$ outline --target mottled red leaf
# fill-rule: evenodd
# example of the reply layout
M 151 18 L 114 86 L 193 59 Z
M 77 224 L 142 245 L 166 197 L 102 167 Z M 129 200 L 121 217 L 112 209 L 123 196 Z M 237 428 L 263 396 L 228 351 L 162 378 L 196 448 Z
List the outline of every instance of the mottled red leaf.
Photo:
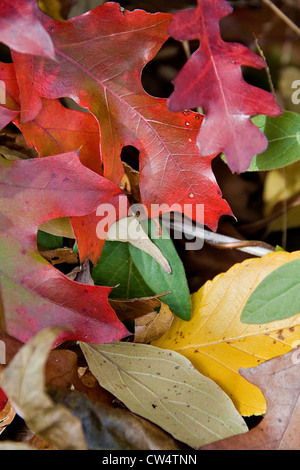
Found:
M 12 49 L 22 53 L 35 54 L 55 59 L 54 49 L 51 38 L 38 19 L 35 14 L 36 2 L 29 0 L 1 0 L 0 32 L 0 41 L 6 44 Z
M 13 63 L 0 63 L 0 79 L 5 86 L 5 92 L 6 102 L 3 106 L 0 114 L 1 118 L 0 124 L 1 128 L 11 121 L 20 129 L 24 136 L 29 147 L 35 147 L 41 157 L 60 154 L 78 150 L 81 163 L 102 176 L 102 170 L 100 152 L 100 138 L 99 127 L 97 121 L 92 114 L 65 108 L 58 100 L 50 100 L 43 98 L 41 99 L 42 106 L 40 111 L 34 119 L 25 123 L 20 124 L 20 100 L 19 95 L 20 93 Z M 2 126 L 2 120 L 7 112 L 7 118 Z
M 19 89 L 13 64 L 4 64 L 0 64 L 0 80 L 5 84 L 6 108 L 0 109 L 0 123 L 6 124 L 11 121 L 20 129 L 30 147 L 35 147 L 41 157 L 69 152 L 78 150 L 80 159 L 84 165 L 102 176 L 102 164 L 100 154 L 100 139 L 99 126 L 96 119 L 91 114 L 65 108 L 58 100 L 50 100 L 42 98 L 42 108 L 35 118 L 28 122 L 20 124 L 20 116 Z M 77 242 L 81 260 L 88 258 L 95 264 L 99 259 L 104 241 L 99 239 L 96 235 L 96 227 L 99 219 L 94 213 L 81 217 L 71 217 L 71 221 Z
M 127 332 L 124 326 L 117 318 L 107 299 L 111 288 L 86 285 L 72 281 L 42 258 L 38 253 L 36 245 L 36 234 L 40 224 L 53 218 L 84 215 L 96 210 L 97 206 L 120 193 L 120 189 L 107 180 L 81 165 L 76 152 L 40 159 L 12 161 L 0 160 L 1 169 L 0 178 L 0 284 L 4 318 L 0 318 L 8 334 L 26 343 L 37 331 L 48 326 L 60 325 L 73 328 L 61 335 L 60 339 L 79 339 L 90 342 L 109 342 L 126 336 Z
M 162 212 L 167 212 L 173 204 L 180 204 L 183 212 L 185 204 L 191 205 L 204 204 L 204 221 L 211 229 L 216 229 L 219 216 L 231 213 L 228 204 L 223 200 L 211 168 L 212 156 L 200 158 L 195 141 L 202 121 L 198 113 L 174 113 L 167 110 L 167 100 L 155 98 L 146 93 L 141 84 L 141 74 L 146 63 L 153 58 L 168 37 L 166 30 L 173 16 L 161 13 L 151 14 L 141 10 L 123 11 L 117 3 L 106 3 L 85 14 L 65 22 L 58 22 L 40 13 L 38 18 L 49 33 L 55 46 L 56 62 L 43 58 L 16 53 L 12 54 L 20 89 L 21 103 L 21 124 L 33 120 L 41 110 L 41 97 L 52 99 L 68 96 L 87 109 L 99 120 L 101 136 L 101 153 L 105 176 L 118 185 L 124 172 L 120 157 L 123 146 L 134 145 L 140 151 L 140 188 L 143 203 L 149 208 L 153 204 L 166 204 Z M 202 213 L 197 220 L 203 223 Z M 197 216 L 194 209 L 193 218 Z
M 223 152 L 229 166 L 233 172 L 241 173 L 247 170 L 253 157 L 266 149 L 268 144 L 266 137 L 251 121 L 251 115 L 260 114 L 275 116 L 281 114 L 281 109 L 275 102 L 272 94 L 246 83 L 242 76 L 241 65 L 260 69 L 266 66 L 263 59 L 241 44 L 224 42 L 221 38 L 219 24 L 220 19 L 232 13 L 232 8 L 226 0 L 198 0 L 197 8 L 177 12 L 168 31 L 176 40 L 200 39 L 200 47 L 195 51 L 174 80 L 174 90 L 169 99 L 168 104 L 169 109 L 173 111 L 196 108 L 201 105 L 205 110 L 205 117 L 197 138 L 197 143 L 201 155 L 208 155 Z

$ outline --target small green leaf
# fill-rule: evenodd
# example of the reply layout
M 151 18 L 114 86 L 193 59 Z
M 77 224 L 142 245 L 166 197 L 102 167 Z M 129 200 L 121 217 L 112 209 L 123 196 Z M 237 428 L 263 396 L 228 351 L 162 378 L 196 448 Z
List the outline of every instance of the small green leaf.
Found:
M 260 115 L 253 118 L 252 122 L 264 132 L 269 142 L 268 147 L 266 151 L 254 157 L 248 170 L 249 171 L 265 171 L 280 168 L 288 165 L 300 159 L 300 114 L 288 111 L 284 111 L 283 114 L 277 117 L 271 117 Z
M 47 250 L 51 250 L 59 248 L 63 248 L 63 237 L 54 235 L 51 234 L 40 230 L 38 230 L 37 235 L 37 243 L 43 247 L 49 249 Z
M 150 288 L 157 294 L 159 293 L 170 292 L 166 295 L 161 300 L 168 305 L 173 313 L 184 320 L 189 320 L 191 315 L 191 309 L 190 294 L 183 265 L 174 246 L 173 242 L 170 238 L 167 230 L 162 225 L 162 236 L 159 238 L 150 235 L 156 233 L 156 227 L 153 221 L 141 221 L 142 227 L 170 264 L 171 269 L 171 273 L 167 274 L 157 261 L 148 254 L 131 245 L 128 247 L 132 258 L 141 275 Z
M 267 276 L 257 287 L 250 296 L 241 314 L 241 322 L 250 324 L 259 324 L 271 322 L 287 318 L 300 313 L 300 259 L 285 264 L 280 267 Z
M 105 286 L 115 287 L 110 294 L 109 298 L 123 298 L 127 299 L 152 296 L 155 292 L 148 286 L 139 272 L 132 259 L 129 249 L 129 242 L 106 241 L 103 249 L 99 263 L 93 268 L 92 276 L 95 284 Z

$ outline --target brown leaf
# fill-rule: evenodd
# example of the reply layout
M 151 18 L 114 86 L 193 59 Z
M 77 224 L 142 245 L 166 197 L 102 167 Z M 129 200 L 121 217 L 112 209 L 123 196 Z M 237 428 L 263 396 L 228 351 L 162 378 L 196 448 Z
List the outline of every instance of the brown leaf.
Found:
M 300 347 L 282 356 L 277 357 L 261 364 L 256 367 L 247 369 L 240 369 L 240 374 L 250 382 L 260 388 L 266 399 L 267 403 L 267 411 L 265 416 L 259 424 L 248 432 L 216 442 L 201 448 L 201 450 L 300 450 L 300 437 L 299 433 L 300 419 L 300 401 L 299 397 L 300 389 Z
M 2 411 L 0 411 L 0 434 L 4 431 L 7 426 L 12 422 L 16 414 L 16 413 L 13 407 L 12 406 L 10 401 L 8 401 Z
M 57 388 L 50 388 L 48 391 L 57 405 L 62 405 L 70 410 L 74 416 L 81 420 L 84 431 L 87 444 L 89 450 L 182 450 L 188 447 L 175 440 L 167 433 L 152 423 L 136 415 L 125 408 L 115 408 L 112 404 L 91 401 L 83 394 L 76 391 L 67 391 Z
M 160 294 L 152 297 L 146 297 L 130 299 L 109 299 L 109 303 L 115 311 L 118 317 L 122 321 L 134 321 L 135 319 L 151 313 L 155 312 L 155 308 L 159 308 L 161 306 L 161 302 L 158 297 L 165 295 L 164 294 Z
M 55 405 L 50 398 L 45 392 L 44 388 L 44 376 L 43 372 L 48 355 L 55 340 L 61 332 L 62 328 L 56 327 L 42 330 L 19 350 L 10 363 L 0 374 L 0 386 L 11 400 L 14 407 L 27 424 L 28 428 L 39 436 L 60 449 L 81 450 L 86 448 L 86 446 L 80 422 L 64 407 Z
M 157 339 L 163 335 L 170 327 L 174 317 L 169 307 L 161 301 L 161 307 L 159 313 L 155 311 L 149 313 L 135 320 L 135 334 L 134 341 L 141 343 L 148 343 Z
M 70 248 L 66 247 L 62 248 L 57 248 L 59 249 L 41 251 L 41 255 L 49 261 L 50 261 L 52 265 L 60 264 L 61 263 L 76 264 L 78 261 L 78 257 L 76 253 Z

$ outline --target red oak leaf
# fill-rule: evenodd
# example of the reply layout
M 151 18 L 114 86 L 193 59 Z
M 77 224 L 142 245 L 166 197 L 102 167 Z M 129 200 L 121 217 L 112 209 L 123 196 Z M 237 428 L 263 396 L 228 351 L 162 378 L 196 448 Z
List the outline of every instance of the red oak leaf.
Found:
M 164 209 L 156 212 L 169 212 L 172 204 L 180 204 L 182 212 L 185 204 L 194 209 L 192 217 L 203 224 L 202 214 L 197 218 L 196 205 L 204 204 L 204 223 L 215 231 L 220 215 L 231 214 L 229 206 L 222 198 L 211 168 L 212 156 L 200 158 L 196 143 L 196 139 L 201 123 L 201 116 L 196 113 L 174 113 L 167 110 L 167 100 L 155 98 L 146 93 L 141 84 L 141 74 L 146 63 L 153 58 L 168 37 L 166 30 L 173 16 L 161 13 L 151 14 L 141 10 L 123 11 L 117 3 L 106 3 L 85 14 L 60 23 L 39 12 L 39 19 L 50 35 L 55 47 L 56 61 L 13 52 L 13 60 L 20 89 L 21 105 L 21 124 L 33 120 L 41 110 L 41 97 L 53 99 L 69 96 L 81 106 L 88 109 L 99 121 L 101 137 L 101 153 L 105 177 L 119 185 L 123 172 L 123 166 L 120 158 L 122 147 L 129 145 L 135 146 L 140 152 L 140 188 L 142 201 L 149 210 L 152 204 L 165 204 Z M 155 208 L 150 214 L 155 215 Z
M 55 57 L 54 50 L 51 38 L 38 19 L 35 14 L 36 2 L 29 0 L 17 0 L 13 1 L 7 0 L 2 0 L 1 3 L 0 30 L 0 41 L 6 44 L 12 49 L 23 53 L 36 54 L 54 59 Z
M 0 120 L 0 126 L 3 128 L 7 123 L 12 121 L 22 132 L 29 147 L 35 147 L 41 157 L 60 154 L 78 150 L 81 163 L 102 176 L 102 167 L 100 153 L 100 138 L 99 127 L 96 119 L 90 113 L 86 113 L 79 111 L 65 108 L 58 100 L 49 100 L 44 98 L 41 100 L 42 106 L 40 111 L 34 119 L 25 123 L 20 123 L 20 93 L 13 63 L 0 63 L 0 86 L 5 84 L 5 105 L 2 106 L 1 115 L 1 120 L 4 119 L 4 126 Z
M 100 140 L 99 127 L 96 119 L 91 114 L 65 108 L 58 100 L 49 100 L 42 97 L 42 108 L 36 117 L 31 121 L 21 124 L 20 117 L 19 89 L 13 64 L 4 64 L 0 64 L 0 80 L 5 84 L 6 108 L 2 108 L 1 117 L 5 125 L 11 121 L 21 130 L 29 147 L 35 147 L 41 157 L 69 152 L 78 150 L 80 159 L 84 165 L 102 176 L 102 164 L 100 154 Z M 99 239 L 96 234 L 96 228 L 100 218 L 94 213 L 81 217 L 71 217 L 71 221 L 78 246 L 80 258 L 83 262 L 88 257 L 95 265 L 98 261 L 105 241 Z M 120 201 L 112 201 L 115 206 Z M 120 196 L 125 198 L 124 194 Z
M 2 389 L 0 387 L 0 413 L 3 410 L 8 400 L 8 399 Z
M 268 142 L 265 136 L 251 121 L 251 115 L 260 114 L 275 116 L 281 114 L 281 109 L 275 102 L 272 94 L 246 83 L 243 78 L 241 70 L 242 65 L 253 67 L 259 69 L 266 65 L 263 59 L 241 44 L 224 42 L 220 37 L 219 20 L 232 12 L 232 7 L 224 0 L 198 0 L 198 5 L 196 9 L 190 9 L 176 13 L 168 32 L 177 40 L 200 39 L 200 45 L 190 58 L 174 80 L 174 90 L 169 99 L 168 104 L 169 109 L 175 111 L 199 107 L 205 108 L 206 116 L 198 134 L 197 143 L 201 155 L 208 155 L 223 152 L 230 168 L 233 172 L 241 173 L 247 170 L 253 157 L 267 149 Z
M 76 152 L 46 158 L 14 161 L 0 160 L 1 171 L 0 176 L 0 286 L 3 308 L 3 317 L 1 321 L 8 334 L 25 343 L 42 328 L 58 325 L 71 327 L 60 336 L 59 341 L 67 339 L 80 339 L 84 341 L 101 343 L 123 338 L 129 333 L 117 318 L 107 299 L 111 288 L 85 285 L 70 280 L 38 254 L 36 243 L 36 234 L 40 224 L 53 218 L 84 215 L 96 210 L 98 205 L 107 201 L 121 192 L 114 184 L 81 165 Z

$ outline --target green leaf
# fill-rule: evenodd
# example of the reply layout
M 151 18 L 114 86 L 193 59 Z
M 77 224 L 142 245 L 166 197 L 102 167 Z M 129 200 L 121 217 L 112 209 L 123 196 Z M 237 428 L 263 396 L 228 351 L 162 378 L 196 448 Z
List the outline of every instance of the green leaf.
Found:
M 39 230 L 38 229 L 37 236 L 37 243 L 43 247 L 49 249 L 47 250 L 51 250 L 59 248 L 63 248 L 63 237 L 60 236 L 56 236 L 46 232 Z
M 162 236 L 159 238 L 152 236 L 156 231 L 156 227 L 153 221 L 141 221 L 142 227 L 164 256 L 168 261 L 171 267 L 171 274 L 166 273 L 157 261 L 148 254 L 131 245 L 129 247 L 130 254 L 135 264 L 141 275 L 150 288 L 156 293 L 171 292 L 164 296 L 162 300 L 168 305 L 173 313 L 184 320 L 189 320 L 191 315 L 191 309 L 190 294 L 183 265 L 179 257 L 172 241 L 169 236 L 168 232 L 162 225 Z
M 169 293 L 163 297 L 163 302 L 167 304 L 173 313 L 184 320 L 190 320 L 191 312 L 190 294 L 187 282 L 184 268 L 172 241 L 169 236 L 168 232 L 163 226 L 162 231 L 162 238 L 157 238 L 152 236 L 156 231 L 156 227 L 153 221 L 142 221 L 141 224 L 149 237 L 158 248 L 169 263 L 171 268 L 171 273 L 166 273 L 160 264 L 149 254 L 127 242 L 106 241 L 103 250 L 99 263 L 93 269 L 92 276 L 95 284 L 105 286 L 118 286 L 110 293 L 110 298 L 125 298 L 129 299 Z
M 278 268 L 266 277 L 257 287 L 250 296 L 241 314 L 241 322 L 251 324 L 260 324 L 288 318 L 294 315 L 299 314 L 300 310 L 300 260 L 299 259 L 287 263 Z
M 129 242 L 106 241 L 103 249 L 99 263 L 93 268 L 92 276 L 95 284 L 105 286 L 115 287 L 110 294 L 109 298 L 124 298 L 128 299 L 151 296 L 155 293 L 146 283 L 133 262 L 129 249 Z
M 288 111 L 284 111 L 283 114 L 277 117 L 270 117 L 262 115 L 257 116 L 252 119 L 252 122 L 264 132 L 269 142 L 268 147 L 266 151 L 254 157 L 248 170 L 249 171 L 265 171 L 280 168 L 288 165 L 300 159 L 300 115 L 296 113 Z
M 133 412 L 156 424 L 171 434 L 177 439 L 196 449 L 211 442 L 248 431 L 246 424 L 235 408 L 228 395 L 211 380 L 198 372 L 187 358 L 176 352 L 143 344 L 120 342 L 115 342 L 109 344 L 99 345 L 80 343 L 81 348 L 85 356 L 91 371 L 102 387 L 108 390 L 120 400 Z

